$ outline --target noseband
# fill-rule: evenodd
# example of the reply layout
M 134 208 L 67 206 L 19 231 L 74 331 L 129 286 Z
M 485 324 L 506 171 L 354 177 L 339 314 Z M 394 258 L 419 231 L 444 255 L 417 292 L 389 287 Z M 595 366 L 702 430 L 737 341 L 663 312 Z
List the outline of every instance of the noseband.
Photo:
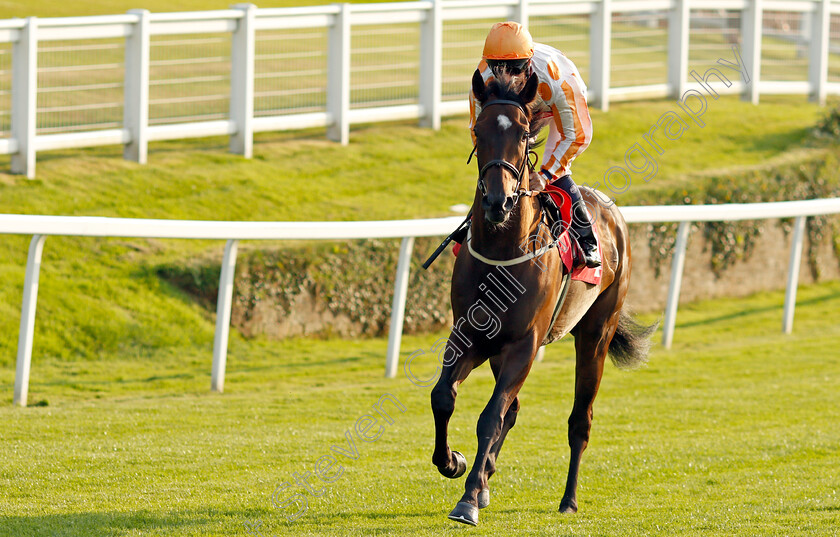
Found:
M 484 197 L 487 195 L 487 189 L 484 178 L 487 171 L 493 167 L 497 167 L 506 169 L 517 179 L 517 189 L 513 196 L 513 203 L 515 207 L 521 195 L 529 196 L 533 193 L 527 188 L 523 188 L 522 183 L 527 169 L 533 172 L 537 157 L 536 153 L 530 150 L 530 134 L 526 131 L 526 135 L 529 139 L 526 146 L 521 165 L 518 167 L 506 160 L 502 159 L 494 159 L 484 164 L 479 171 L 478 183 L 478 187 Z M 512 100 L 499 99 L 483 105 L 483 109 L 494 105 L 511 105 L 516 107 L 524 114 L 527 120 L 528 114 L 523 104 Z M 477 149 L 477 144 L 473 149 L 467 161 L 468 165 Z M 529 159 L 529 156 L 533 156 L 535 161 L 531 162 Z

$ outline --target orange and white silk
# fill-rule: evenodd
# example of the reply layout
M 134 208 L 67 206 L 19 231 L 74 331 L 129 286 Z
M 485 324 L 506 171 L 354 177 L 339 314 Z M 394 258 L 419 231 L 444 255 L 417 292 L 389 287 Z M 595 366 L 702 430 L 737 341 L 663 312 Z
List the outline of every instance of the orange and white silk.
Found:
M 539 79 L 538 92 L 539 96 L 551 111 L 552 116 L 541 168 L 549 172 L 553 179 L 571 174 L 571 162 L 588 147 L 592 138 L 592 126 L 586 99 L 587 89 L 576 66 L 562 52 L 547 45 L 535 43 L 530 67 Z M 471 133 L 481 109 L 471 89 L 469 95 Z M 483 59 L 477 67 L 487 85 L 494 80 L 494 74 Z

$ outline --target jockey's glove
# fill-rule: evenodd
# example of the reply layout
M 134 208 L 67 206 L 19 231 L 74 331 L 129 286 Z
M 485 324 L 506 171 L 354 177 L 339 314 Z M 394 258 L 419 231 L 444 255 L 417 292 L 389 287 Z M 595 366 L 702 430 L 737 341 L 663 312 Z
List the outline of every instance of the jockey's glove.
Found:
M 543 191 L 547 183 L 545 176 L 541 173 L 531 172 L 529 178 L 529 190 L 537 192 Z

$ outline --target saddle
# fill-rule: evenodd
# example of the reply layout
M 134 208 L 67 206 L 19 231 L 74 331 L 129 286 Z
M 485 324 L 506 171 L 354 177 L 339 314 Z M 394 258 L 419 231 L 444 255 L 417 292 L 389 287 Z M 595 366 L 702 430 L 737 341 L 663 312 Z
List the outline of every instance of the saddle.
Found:
M 571 280 L 577 280 L 592 284 L 600 283 L 602 271 L 600 266 L 593 268 L 586 267 L 583 260 L 583 252 L 571 230 L 572 214 L 571 216 L 572 202 L 570 196 L 562 189 L 549 183 L 539 197 L 543 207 L 543 218 L 548 220 L 549 228 L 560 233 L 552 233 L 553 238 L 557 241 L 561 259 L 564 266 L 564 272 L 571 272 Z M 598 233 L 597 226 L 593 225 L 592 230 L 597 243 L 599 256 L 603 259 L 601 244 Z M 563 224 L 557 224 L 558 218 Z

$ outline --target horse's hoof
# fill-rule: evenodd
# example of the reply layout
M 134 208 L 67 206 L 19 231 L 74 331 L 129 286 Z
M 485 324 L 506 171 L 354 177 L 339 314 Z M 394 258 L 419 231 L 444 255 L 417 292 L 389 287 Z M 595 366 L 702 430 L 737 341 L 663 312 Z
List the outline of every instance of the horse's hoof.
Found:
M 439 471 L 443 476 L 451 479 L 455 479 L 461 477 L 466 471 L 467 466 L 467 462 L 465 456 L 459 452 L 454 450 L 451 452 L 454 460 L 456 469 L 452 474 L 447 473 L 444 468 L 439 467 Z
M 565 514 L 573 514 L 579 511 L 575 500 L 567 500 L 565 497 L 561 502 L 559 508 L 559 512 Z
M 479 512 L 478 508 L 466 502 L 459 502 L 453 510 L 449 513 L 448 518 L 455 521 L 474 526 L 478 525 L 478 520 Z
M 488 487 L 484 487 L 480 492 L 478 496 L 478 509 L 484 509 L 489 505 L 490 501 L 490 490 Z
M 457 451 L 451 451 L 456 464 L 456 472 L 452 477 L 453 479 L 461 477 L 466 472 L 467 466 L 467 462 L 465 456 L 461 453 Z

